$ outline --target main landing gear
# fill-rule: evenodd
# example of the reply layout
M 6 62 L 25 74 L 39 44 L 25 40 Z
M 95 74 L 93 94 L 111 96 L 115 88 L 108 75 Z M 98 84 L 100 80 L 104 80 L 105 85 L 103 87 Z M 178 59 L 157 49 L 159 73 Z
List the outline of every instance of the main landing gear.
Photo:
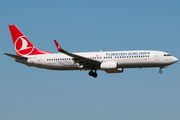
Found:
M 93 70 L 91 70 L 90 72 L 89 70 L 89 75 L 94 77 L 95 79 L 98 75 L 97 73 L 96 70 L 94 70 L 96 72 L 93 72 Z

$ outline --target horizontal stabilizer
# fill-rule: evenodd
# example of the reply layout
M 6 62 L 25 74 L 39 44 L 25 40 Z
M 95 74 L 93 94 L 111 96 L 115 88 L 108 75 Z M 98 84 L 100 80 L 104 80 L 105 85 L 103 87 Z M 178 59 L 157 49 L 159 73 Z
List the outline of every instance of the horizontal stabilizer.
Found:
M 3 53 L 6 55 L 16 59 L 29 59 L 27 57 L 19 56 L 7 53 Z

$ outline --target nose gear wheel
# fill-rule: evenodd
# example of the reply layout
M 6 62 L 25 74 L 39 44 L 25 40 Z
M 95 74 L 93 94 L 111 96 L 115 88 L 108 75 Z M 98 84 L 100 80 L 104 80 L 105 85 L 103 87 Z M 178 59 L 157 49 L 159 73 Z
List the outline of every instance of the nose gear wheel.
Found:
M 159 70 L 159 73 L 162 74 L 162 70 Z

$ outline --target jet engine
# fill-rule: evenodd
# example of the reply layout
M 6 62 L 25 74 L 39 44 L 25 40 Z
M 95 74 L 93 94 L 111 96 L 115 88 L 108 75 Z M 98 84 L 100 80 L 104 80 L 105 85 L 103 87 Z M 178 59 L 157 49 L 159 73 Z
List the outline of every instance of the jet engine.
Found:
M 118 62 L 110 61 L 108 62 L 102 62 L 100 66 L 100 69 L 105 70 L 113 69 L 117 69 L 118 68 L 117 63 Z
M 123 72 L 123 68 L 118 68 L 118 66 L 117 62 L 111 61 L 107 62 L 102 62 L 100 66 L 100 69 L 106 71 L 108 73 L 122 73 Z

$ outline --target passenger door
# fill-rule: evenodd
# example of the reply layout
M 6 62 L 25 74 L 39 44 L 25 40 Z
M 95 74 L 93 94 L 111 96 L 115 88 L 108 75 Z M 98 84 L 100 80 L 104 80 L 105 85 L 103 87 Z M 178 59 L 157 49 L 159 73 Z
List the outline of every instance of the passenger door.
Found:
M 159 55 L 157 53 L 155 56 L 155 61 L 159 61 Z

